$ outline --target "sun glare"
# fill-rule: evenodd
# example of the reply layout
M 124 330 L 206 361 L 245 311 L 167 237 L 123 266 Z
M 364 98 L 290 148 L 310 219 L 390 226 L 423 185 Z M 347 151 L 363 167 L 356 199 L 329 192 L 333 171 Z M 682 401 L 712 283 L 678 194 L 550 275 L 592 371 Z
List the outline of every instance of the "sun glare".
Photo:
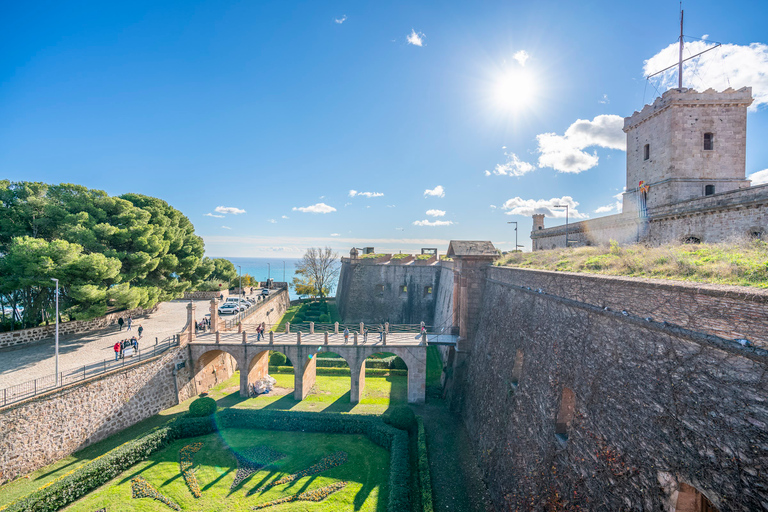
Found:
M 506 71 L 503 75 L 498 78 L 494 86 L 494 98 L 497 105 L 508 110 L 517 110 L 523 107 L 529 107 L 536 97 L 536 80 L 530 70 L 524 68 Z

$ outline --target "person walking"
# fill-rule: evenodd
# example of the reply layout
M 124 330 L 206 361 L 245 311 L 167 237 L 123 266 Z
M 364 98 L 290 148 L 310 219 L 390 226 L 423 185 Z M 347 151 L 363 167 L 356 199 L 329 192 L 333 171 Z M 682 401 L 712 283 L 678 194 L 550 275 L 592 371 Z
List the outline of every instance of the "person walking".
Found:
M 348 343 L 349 335 L 349 330 L 346 326 L 343 332 L 344 338 L 344 343 L 346 344 Z
M 131 330 L 132 320 L 131 316 L 129 316 L 127 320 L 127 331 L 129 331 Z
M 378 341 L 383 341 L 384 331 L 383 325 L 380 324 L 379 337 Z
M 124 324 L 124 319 L 121 317 L 119 317 L 117 321 L 117 322 L 119 326 L 119 329 L 121 332 Z
M 363 331 L 363 340 L 365 344 L 367 342 L 367 338 L 369 330 L 366 326 Z
M 113 348 L 115 353 L 115 360 L 116 362 L 119 358 L 119 354 L 121 349 L 120 342 L 116 342 Z
M 143 331 L 144 330 L 142 325 L 140 324 L 138 327 L 138 335 L 139 339 L 141 339 Z

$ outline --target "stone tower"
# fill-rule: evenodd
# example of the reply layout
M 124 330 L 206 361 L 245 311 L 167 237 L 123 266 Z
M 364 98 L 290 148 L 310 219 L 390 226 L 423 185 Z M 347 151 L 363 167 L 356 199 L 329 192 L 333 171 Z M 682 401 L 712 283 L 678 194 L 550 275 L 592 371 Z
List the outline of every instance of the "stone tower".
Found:
M 747 107 L 753 102 L 750 86 L 738 90 L 728 89 L 719 93 L 711 89 L 699 93 L 691 89 L 671 89 L 651 104 L 625 119 L 623 131 L 627 134 L 627 178 L 623 204 L 623 213 L 635 213 L 640 203 L 639 181 L 649 186 L 646 202 L 649 209 L 714 194 L 748 187 L 750 182 L 745 179 L 746 130 Z
M 535 214 L 531 217 L 533 217 L 533 224 L 532 231 L 536 231 L 545 229 L 544 228 L 544 221 L 545 215 L 543 214 Z

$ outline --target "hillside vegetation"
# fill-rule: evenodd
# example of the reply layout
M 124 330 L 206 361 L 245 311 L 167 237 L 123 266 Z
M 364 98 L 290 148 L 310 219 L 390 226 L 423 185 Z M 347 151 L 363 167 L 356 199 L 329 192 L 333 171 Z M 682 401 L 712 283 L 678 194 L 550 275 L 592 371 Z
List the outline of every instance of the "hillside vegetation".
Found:
M 725 244 L 702 244 L 668 245 L 657 247 L 648 247 L 640 245 L 620 246 L 614 242 L 608 247 L 584 247 L 509 254 L 497 261 L 495 265 L 547 270 L 592 273 L 621 276 L 630 276 L 692 281 L 768 288 L 768 242 L 757 240 Z

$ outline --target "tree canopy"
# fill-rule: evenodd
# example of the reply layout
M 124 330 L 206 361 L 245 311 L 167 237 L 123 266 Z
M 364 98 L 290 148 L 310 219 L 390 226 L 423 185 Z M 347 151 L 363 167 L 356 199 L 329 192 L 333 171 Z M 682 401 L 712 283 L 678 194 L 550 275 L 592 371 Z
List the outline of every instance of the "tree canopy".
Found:
M 43 183 L 0 180 L 0 299 L 5 311 L 13 310 L 24 326 L 38 325 L 50 316 L 54 295 L 52 277 L 60 280 L 60 311 L 71 318 L 92 318 L 112 309 L 150 307 L 159 301 L 175 298 L 212 274 L 216 268 L 216 261 L 203 257 L 204 245 L 188 218 L 162 200 L 134 193 L 113 197 L 101 191 L 71 184 L 48 185 Z
M 300 277 L 294 277 L 293 282 L 294 288 L 299 295 L 312 295 L 322 297 L 327 296 L 338 278 L 340 270 L 338 263 L 338 255 L 329 247 L 323 248 L 309 248 L 300 261 L 296 265 L 296 273 Z

